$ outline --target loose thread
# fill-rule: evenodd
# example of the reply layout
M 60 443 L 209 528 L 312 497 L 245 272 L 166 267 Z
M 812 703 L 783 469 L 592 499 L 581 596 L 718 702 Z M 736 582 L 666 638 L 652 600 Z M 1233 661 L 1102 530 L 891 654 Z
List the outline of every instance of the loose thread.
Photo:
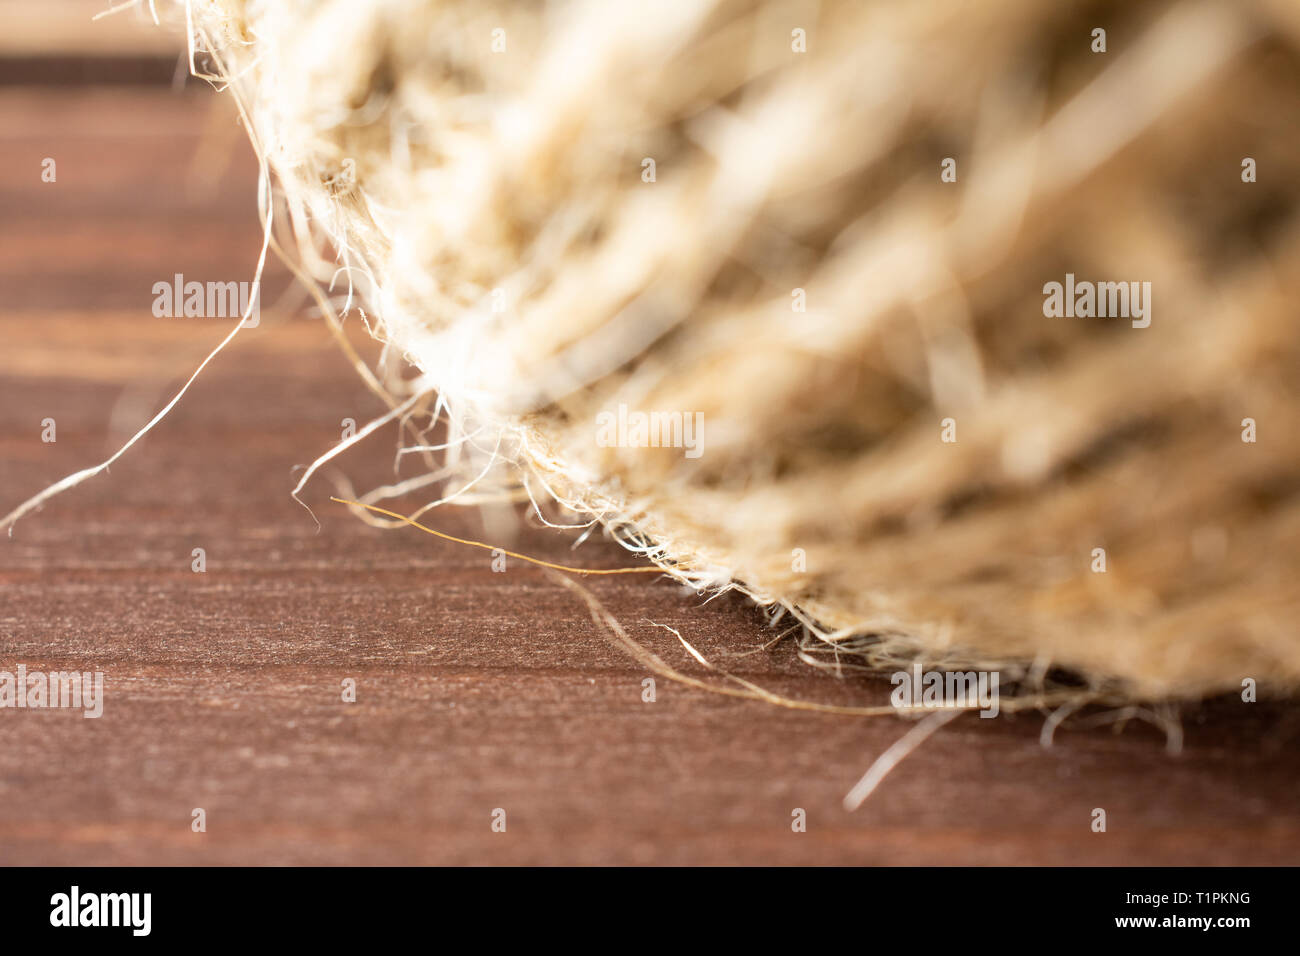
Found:
M 491 551 L 499 551 L 504 554 L 539 566 L 567 572 L 585 575 L 601 575 L 647 573 L 659 574 L 664 572 L 659 567 L 630 567 L 611 569 L 585 569 L 549 562 L 523 554 L 499 548 L 487 543 L 461 538 L 430 528 L 407 516 L 383 508 L 357 501 L 330 496 L 330 500 L 347 505 L 359 507 L 403 522 L 417 529 L 440 538 L 457 543 L 477 547 Z

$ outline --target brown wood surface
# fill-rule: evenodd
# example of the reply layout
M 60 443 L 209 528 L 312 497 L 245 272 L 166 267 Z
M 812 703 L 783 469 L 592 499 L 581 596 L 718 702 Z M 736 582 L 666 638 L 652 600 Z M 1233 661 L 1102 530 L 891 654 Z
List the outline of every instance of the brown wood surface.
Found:
M 492 574 L 489 555 L 411 531 L 368 528 L 326 499 L 334 486 L 322 476 L 306 495 L 323 527 L 289 497 L 295 471 L 337 442 L 342 418 L 364 422 L 381 412 L 316 319 L 264 315 L 262 327 L 241 334 L 161 425 L 108 473 L 56 500 L 0 541 L 0 668 L 104 670 L 108 697 L 99 721 L 68 711 L 0 711 L 0 861 L 11 864 L 534 863 L 1194 864 L 1300 862 L 1295 707 L 1224 699 L 1186 712 L 1183 755 L 1166 755 L 1163 735 L 1146 724 L 1060 731 L 1054 749 L 1039 746 L 1040 714 L 956 720 L 902 764 L 859 812 L 847 813 L 839 802 L 869 764 L 910 726 L 901 720 L 801 713 L 658 681 L 657 702 L 641 702 L 642 667 L 608 642 L 577 597 L 542 572 L 519 564 Z M 70 472 L 101 460 L 155 412 L 227 328 L 221 320 L 153 318 L 151 284 L 179 272 L 200 280 L 248 278 L 258 249 L 253 162 L 230 116 L 206 94 L 120 89 L 0 90 L 0 302 L 0 512 Z M 761 614 L 738 598 L 703 601 L 666 580 L 641 575 L 584 582 L 637 639 L 686 672 L 704 673 L 657 623 L 670 625 L 728 669 L 793 697 L 834 702 L 885 703 L 887 680 L 837 679 L 800 664 L 789 644 L 745 655 L 773 637 Z M 571 534 L 529 528 L 512 545 L 548 559 L 612 568 L 629 562 L 617 546 L 596 539 L 570 552 Z M 362 489 L 391 479 L 395 428 L 348 452 L 340 467 Z M 449 532 L 484 536 L 483 520 L 471 509 L 439 509 L 429 520 Z M 40 161 L 57 158 L 58 182 L 41 183 Z M 358 680 L 357 703 L 341 703 L 342 678 Z M 1107 809 L 1108 832 L 1090 831 L 1094 807 Z M 39 440 L 45 417 L 57 419 L 57 443 Z M 807 810 L 807 833 L 791 832 L 791 810 Z M 190 571 L 194 547 L 206 549 L 207 573 Z M 194 807 L 206 809 L 207 833 L 190 831 Z M 507 832 L 490 831 L 493 809 L 507 810 Z

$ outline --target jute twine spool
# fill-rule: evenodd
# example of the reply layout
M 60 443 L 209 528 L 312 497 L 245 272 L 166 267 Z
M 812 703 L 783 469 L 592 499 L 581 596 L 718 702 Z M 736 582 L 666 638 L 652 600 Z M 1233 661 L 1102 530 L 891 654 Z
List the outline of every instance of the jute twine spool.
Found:
M 556 521 L 556 501 L 699 588 L 736 587 L 803 622 L 819 647 L 872 666 L 984 667 L 1031 679 L 1065 668 L 1091 688 L 1157 700 L 1238 690 L 1247 677 L 1288 691 L 1300 684 L 1300 458 L 1297 454 L 1300 136 L 1300 14 L 1291 2 L 1044 3 L 1039 0 L 915 3 L 705 2 L 505 4 L 411 0 L 209 0 L 190 7 L 198 68 L 223 76 L 247 111 L 254 143 L 272 173 L 301 269 L 351 295 L 349 310 L 420 373 L 386 381 L 396 403 L 438 412 L 450 443 L 431 501 L 483 474 L 474 492 L 513 486 Z

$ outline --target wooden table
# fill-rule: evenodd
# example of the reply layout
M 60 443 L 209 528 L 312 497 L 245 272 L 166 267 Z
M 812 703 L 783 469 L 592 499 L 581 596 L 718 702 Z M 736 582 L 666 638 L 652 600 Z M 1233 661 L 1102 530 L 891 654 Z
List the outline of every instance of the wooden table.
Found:
M 439 541 L 414 531 L 369 528 L 327 500 L 334 486 L 317 478 L 306 496 L 322 526 L 288 496 L 297 472 L 339 439 L 342 418 L 366 422 L 384 410 L 345 363 L 322 323 L 297 311 L 237 336 L 170 416 L 109 472 L 55 500 L 0 541 L 0 668 L 103 670 L 108 694 L 101 720 L 64 710 L 0 710 L 0 862 L 31 864 L 540 863 L 1187 864 L 1300 862 L 1295 706 L 1220 700 L 1187 712 L 1183 755 L 1167 756 L 1162 733 L 1147 725 L 1059 731 L 1054 749 L 1040 747 L 1041 714 L 957 719 L 903 763 L 859 812 L 845 812 L 840 800 L 876 757 L 909 728 L 902 720 L 803 713 L 703 692 L 658 679 L 655 703 L 642 702 L 643 667 L 609 642 L 577 597 L 543 572 L 518 564 L 493 574 L 488 553 Z M 154 318 L 151 285 L 178 272 L 202 280 L 249 279 L 258 248 L 253 165 L 241 133 L 208 92 L 129 87 L 0 90 L 1 220 L 0 511 L 109 453 L 155 412 L 228 328 L 221 320 Z M 882 704 L 891 690 L 886 678 L 837 680 L 797 661 L 790 643 L 745 655 L 774 636 L 757 610 L 730 596 L 708 603 L 661 578 L 640 575 L 584 581 L 635 638 L 684 671 L 701 674 L 663 623 L 736 673 L 796 698 Z M 548 559 L 608 568 L 629 563 L 624 551 L 598 539 L 570 552 L 571 534 L 526 528 L 513 546 Z M 338 462 L 360 489 L 391 480 L 396 428 L 385 429 Z M 449 532 L 483 537 L 483 522 L 472 509 L 438 509 L 429 520 Z M 266 302 L 287 284 L 283 269 L 272 268 Z M 40 181 L 42 158 L 57 159 L 57 183 Z M 1091 811 L 1106 808 L 1108 832 L 1091 832 Z M 57 442 L 41 442 L 42 419 L 56 419 Z M 793 809 L 807 811 L 807 833 L 791 832 Z M 341 701 L 341 681 L 357 680 L 357 702 Z M 191 571 L 193 548 L 205 549 L 207 572 Z M 193 809 L 206 810 L 206 833 L 191 831 Z M 506 810 L 507 832 L 492 832 L 494 809 Z

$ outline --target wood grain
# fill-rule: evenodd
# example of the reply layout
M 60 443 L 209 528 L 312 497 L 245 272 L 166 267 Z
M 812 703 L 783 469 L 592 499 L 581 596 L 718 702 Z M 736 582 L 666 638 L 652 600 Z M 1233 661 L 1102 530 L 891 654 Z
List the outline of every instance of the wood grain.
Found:
M 364 422 L 383 410 L 345 363 L 320 322 L 292 309 L 239 336 L 169 417 L 116 467 L 24 520 L 0 546 L 0 668 L 104 670 L 108 686 L 104 717 L 86 721 L 78 712 L 0 710 L 0 862 L 25 864 L 454 863 L 1211 864 L 1300 862 L 1294 706 L 1221 700 L 1188 711 L 1184 754 L 1167 756 L 1162 735 L 1146 724 L 1059 732 L 1054 749 L 1039 747 L 1040 715 L 957 720 L 903 763 L 858 813 L 844 812 L 839 802 L 875 757 L 908 729 L 905 722 L 795 712 L 658 681 L 656 702 L 642 703 L 643 668 L 609 643 L 577 599 L 543 572 L 517 564 L 493 574 L 488 555 L 406 530 L 370 529 L 327 500 L 334 486 L 318 479 L 306 496 L 322 526 L 289 497 L 295 471 L 337 442 L 342 418 Z M 253 165 L 227 114 L 200 93 L 117 89 L 0 91 L 1 216 L 0 291 L 0 510 L 106 455 L 153 413 L 227 329 L 219 320 L 153 318 L 151 284 L 179 272 L 198 279 L 247 279 L 258 252 Z M 890 688 L 886 679 L 838 679 L 801 665 L 788 643 L 747 655 L 774 635 L 741 599 L 702 600 L 659 578 L 642 575 L 584 581 L 636 638 L 683 670 L 702 674 L 660 622 L 736 673 L 794 697 L 882 704 Z M 624 551 L 596 539 L 571 552 L 572 535 L 528 527 L 512 546 L 548 559 L 610 568 L 628 562 Z M 347 453 L 340 467 L 361 488 L 391 479 L 395 429 Z M 431 520 L 447 532 L 483 536 L 483 521 L 470 509 L 440 509 Z M 58 182 L 40 182 L 40 159 L 57 157 Z M 1108 810 L 1108 833 L 1090 832 L 1094 807 Z M 357 679 L 358 702 L 341 703 L 340 681 Z M 807 810 L 808 833 L 791 832 L 792 809 Z M 207 810 L 207 833 L 190 832 L 194 807 Z M 57 443 L 39 440 L 45 417 L 57 419 Z M 206 549 L 207 573 L 190 571 L 194 547 Z M 507 810 L 507 833 L 490 831 L 493 809 Z

